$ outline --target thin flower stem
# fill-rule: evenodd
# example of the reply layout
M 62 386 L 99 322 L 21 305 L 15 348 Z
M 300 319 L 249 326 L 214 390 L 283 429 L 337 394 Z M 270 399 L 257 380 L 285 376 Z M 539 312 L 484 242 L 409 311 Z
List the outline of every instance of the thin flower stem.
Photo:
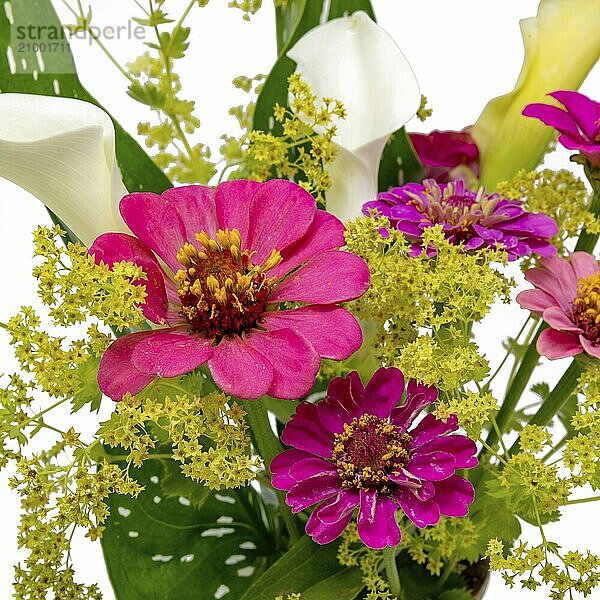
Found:
M 600 501 L 600 496 L 593 496 L 595 497 L 590 497 L 586 498 L 578 499 L 567 501 L 566 505 L 571 505 L 580 504 L 597 501 Z
M 491 447 L 481 438 L 477 439 L 489 453 L 500 461 L 504 466 L 508 466 L 508 464 L 504 458 Z
M 530 313 L 523 325 L 519 331 L 514 339 L 514 343 L 511 343 L 508 348 L 503 359 L 494 372 L 490 377 L 485 384 L 483 388 L 485 390 L 489 390 L 491 382 L 493 381 L 502 369 L 511 355 L 514 349 L 514 347 L 523 333 L 532 317 Z
M 396 547 L 387 547 L 384 551 L 383 556 L 384 566 L 386 575 L 389 585 L 391 595 L 396 598 L 400 598 L 401 594 L 401 585 L 396 560 Z
M 590 168 L 585 168 L 585 173 L 594 191 L 590 208 L 590 212 L 596 217 L 600 217 L 600 181 L 592 175 Z M 598 241 L 599 236 L 597 233 L 591 234 L 584 230 L 583 230 L 580 235 L 575 248 L 575 251 L 582 251 L 590 253 L 593 253 L 594 250 Z
M 508 452 L 503 440 L 502 434 L 499 428 L 495 418 L 491 415 L 490 419 L 493 427 L 497 434 L 499 443 L 505 455 L 509 453 Z
M 550 449 L 546 455 L 542 458 L 542 462 L 546 462 L 548 460 L 557 452 L 564 447 L 567 442 L 569 438 L 569 433 L 566 433 L 561 439 L 554 447 Z
M 270 424 L 267 410 L 263 403 L 259 401 L 240 401 L 246 413 L 246 418 L 250 431 L 251 436 L 256 450 L 263 460 L 268 475 L 270 472 L 269 468 L 273 459 L 284 450 L 283 449 L 279 440 L 273 431 Z M 299 539 L 301 534 L 297 522 L 291 513 L 285 506 L 285 492 L 277 490 L 277 496 L 282 508 L 281 513 L 290 537 L 290 546 Z

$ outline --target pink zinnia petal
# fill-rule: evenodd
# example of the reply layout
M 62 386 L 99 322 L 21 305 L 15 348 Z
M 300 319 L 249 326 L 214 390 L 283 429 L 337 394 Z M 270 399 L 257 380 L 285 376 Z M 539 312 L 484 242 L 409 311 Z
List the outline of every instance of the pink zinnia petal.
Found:
M 436 418 L 432 412 L 425 416 L 415 428 L 410 431 L 411 440 L 411 448 L 416 448 L 458 429 L 458 419 L 456 415 L 450 415 L 446 421 Z
M 566 332 L 562 332 L 552 329 L 544 329 L 540 335 L 537 342 L 536 347 L 539 354 L 553 360 L 576 355 L 583 352 L 583 348 L 577 335 Z
M 179 215 L 184 226 L 185 236 L 188 242 L 195 243 L 195 233 L 204 232 L 212 238 L 218 229 L 214 201 L 214 190 L 209 187 L 196 185 L 178 187 L 169 189 L 163 193 L 163 197 L 167 199 L 175 208 Z
M 525 279 L 554 298 L 562 310 L 569 311 L 572 305 L 572 301 L 576 294 L 576 289 L 564 291 L 558 279 L 553 272 L 546 268 L 536 267 L 528 270 L 525 274 Z M 558 258 L 553 260 L 563 260 Z
M 273 370 L 273 379 L 267 393 L 273 397 L 293 400 L 305 396 L 310 392 L 319 369 L 320 361 L 319 355 L 312 345 L 303 337 L 290 329 L 282 329 L 277 331 L 262 332 L 256 331 L 247 336 L 245 340 L 246 345 L 255 350 L 271 363 Z
M 317 412 L 317 406 L 308 402 L 303 402 L 298 405 L 295 414 L 285 427 L 281 437 L 284 444 L 300 449 L 325 458 L 330 458 L 333 450 L 333 435 L 321 426 Z
M 576 278 L 585 278 L 596 273 L 599 269 L 598 262 L 594 256 L 586 252 L 577 251 L 570 254 L 569 260 L 575 274 Z
M 299 481 L 291 475 L 291 467 L 297 462 L 307 458 L 311 458 L 312 454 L 296 449 L 289 449 L 276 456 L 272 461 L 269 468 L 272 475 L 272 484 L 277 489 L 284 490 L 288 490 Z
M 262 184 L 254 181 L 246 180 L 235 180 L 228 182 L 222 182 L 215 190 L 214 195 L 218 225 L 220 229 L 237 229 L 241 235 L 242 243 L 242 250 L 247 248 L 247 239 L 249 223 L 249 208 L 252 197 L 258 190 Z
M 291 465 L 289 470 L 290 476 L 297 480 L 299 482 L 311 477 L 331 475 L 333 476 L 337 476 L 337 469 L 332 463 L 315 456 L 309 456 L 298 461 Z
M 437 503 L 432 499 L 424 501 L 419 500 L 412 491 L 404 489 L 398 489 L 394 495 L 400 506 L 406 515 L 417 527 L 422 528 L 437 524 L 440 518 L 440 509 Z
M 560 102 L 573 117 L 582 131 L 588 138 L 593 139 L 598 135 L 600 127 L 599 123 L 600 119 L 600 103 L 589 98 L 583 94 L 576 91 L 568 90 L 559 90 L 548 94 Z
M 342 247 L 345 243 L 344 234 L 345 228 L 341 221 L 334 216 L 322 210 L 317 210 L 312 222 L 304 236 L 299 240 L 282 251 L 283 260 L 279 265 L 269 271 L 268 276 L 273 277 L 280 277 L 288 273 L 318 253 Z
M 358 350 L 362 343 L 362 332 L 357 320 L 351 313 L 341 307 L 329 305 L 312 305 L 285 311 L 275 311 L 266 313 L 263 320 L 267 330 L 290 329 L 305 338 L 315 349 L 321 357 L 338 360 L 344 360 Z M 328 324 L 327 328 L 322 327 L 324 323 Z
M 299 512 L 314 504 L 337 494 L 340 488 L 340 480 L 338 475 L 324 474 L 326 475 L 317 475 L 302 481 L 297 484 L 290 490 L 286 496 L 286 504 L 291 507 L 293 513 Z
M 399 402 L 404 392 L 405 384 L 404 377 L 401 371 L 393 366 L 389 368 L 381 368 L 376 371 L 366 386 L 362 401 L 362 408 L 364 413 L 368 414 L 372 414 L 382 418 L 389 416 L 392 410 Z
M 320 519 L 321 511 L 326 509 L 331 505 L 337 503 L 337 496 L 324 502 L 313 511 L 308 520 L 306 526 L 306 533 L 312 537 L 313 541 L 322 545 L 327 544 L 336 539 L 341 535 L 348 525 L 352 516 L 352 511 L 346 513 L 341 517 L 339 521 L 332 523 L 325 523 Z
M 600 344 L 594 343 L 586 338 L 582 335 L 579 336 L 579 341 L 585 352 L 592 356 L 596 358 L 600 358 Z
M 298 301 L 319 304 L 333 304 L 352 300 L 360 296 L 368 289 L 370 280 L 369 270 L 364 260 L 356 255 L 341 251 L 332 250 L 318 254 L 290 275 L 274 288 L 269 300 L 273 302 Z
M 434 482 L 435 490 L 434 501 L 438 504 L 441 514 L 452 517 L 463 517 L 467 515 L 469 511 L 469 505 L 473 502 L 474 496 L 474 488 L 471 482 L 457 475 L 453 475 L 447 479 Z
M 452 475 L 457 467 L 454 455 L 449 452 L 443 451 L 438 451 L 426 452 L 423 448 L 419 448 L 411 458 L 406 468 L 411 474 L 422 479 L 433 481 L 442 480 Z
M 544 310 L 542 317 L 553 329 L 575 333 L 582 333 L 582 331 L 565 312 L 555 305 Z
M 517 303 L 523 308 L 541 315 L 545 309 L 557 306 L 557 302 L 554 297 L 541 290 L 535 289 L 529 289 L 519 293 L 516 298 Z
M 354 510 L 359 504 L 359 493 L 353 490 L 343 490 L 331 501 L 318 507 L 318 517 L 323 523 L 328 525 L 336 523 L 345 518 L 349 514 L 351 515 Z
M 166 197 L 151 193 L 133 193 L 123 198 L 120 203 L 120 212 L 131 231 L 168 265 L 175 273 L 181 266 L 176 257 L 178 251 L 187 240 L 184 225 L 178 212 L 175 207 Z
M 474 441 L 467 437 L 462 435 L 453 435 L 451 436 L 439 437 L 417 448 L 415 452 L 415 457 L 421 453 L 430 453 L 441 452 L 451 454 L 455 460 L 455 469 L 472 468 L 478 465 L 478 461 L 476 457 L 477 451 L 477 447 Z M 422 476 L 412 470 L 412 460 L 408 467 L 415 475 Z M 426 479 L 432 479 L 430 476 Z
M 567 133 L 582 140 L 584 140 L 579 131 L 574 118 L 567 112 L 558 107 L 541 103 L 533 103 L 528 105 L 523 109 L 522 114 L 527 117 L 537 118 L 547 125 L 554 128 L 563 133 Z
M 435 387 L 422 384 L 411 378 L 408 383 L 405 403 L 392 411 L 390 418 L 391 422 L 402 430 L 406 430 L 412 423 L 417 415 L 427 406 L 432 403 L 437 399 L 438 391 Z
M 401 534 L 395 517 L 395 513 L 398 507 L 394 501 L 385 496 L 379 496 L 376 491 L 360 491 L 360 505 L 357 523 L 357 528 L 359 536 L 365 545 L 374 549 L 381 549 L 387 546 L 393 547 L 399 545 L 401 538 Z
M 96 264 L 103 262 L 111 268 L 115 263 L 123 261 L 133 262 L 142 268 L 147 278 L 137 280 L 132 283 L 145 286 L 146 296 L 144 303 L 141 307 L 145 317 L 155 323 L 162 324 L 169 322 L 167 289 L 174 289 L 173 284 L 167 277 L 151 250 L 143 243 L 135 237 L 122 233 L 107 233 L 97 237 L 88 252 L 95 256 Z
M 214 353 L 211 341 L 189 334 L 184 328 L 170 329 L 153 331 L 151 335 L 137 345 L 132 354 L 132 362 L 135 367 L 142 372 L 161 377 L 176 377 L 192 371 L 212 357 Z
M 229 339 L 223 339 L 214 349 L 214 356 L 207 362 L 215 382 L 223 392 L 244 399 L 256 399 L 266 394 L 273 381 L 273 368 L 271 364 L 265 357 L 236 336 Z
M 137 345 L 152 335 L 152 331 L 128 334 L 113 342 L 105 352 L 100 362 L 98 374 L 98 384 L 101 391 L 115 401 L 120 401 L 127 392 L 134 395 L 140 392 L 154 379 L 154 375 L 140 372 L 132 363 L 131 357 Z
M 261 185 L 253 196 L 250 204 L 249 213 L 248 247 L 257 253 L 253 258 L 255 264 L 260 264 L 269 256 L 273 249 L 282 250 L 291 245 L 306 234 L 314 218 L 316 209 L 315 199 L 301 187 L 289 181 L 283 180 L 271 180 Z

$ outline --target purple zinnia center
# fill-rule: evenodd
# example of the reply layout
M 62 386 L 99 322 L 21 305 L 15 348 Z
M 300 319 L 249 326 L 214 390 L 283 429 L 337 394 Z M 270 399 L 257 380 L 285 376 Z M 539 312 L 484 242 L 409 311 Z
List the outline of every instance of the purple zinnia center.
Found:
M 279 252 L 274 249 L 263 265 L 254 265 L 251 261 L 251 252 L 241 250 L 241 237 L 237 229 L 216 231 L 216 240 L 208 237 L 204 232 L 196 234 L 196 240 L 201 243 L 202 249 L 187 242 L 177 253 L 177 260 L 184 268 L 176 272 L 175 279 L 179 285 L 178 294 L 181 304 L 180 314 L 189 324 L 189 331 L 210 338 L 230 337 L 256 327 L 261 316 L 265 311 L 269 296 L 276 279 L 267 277 L 265 273 L 281 262 L 282 258 Z
M 407 447 L 411 440 L 409 435 L 401 433 L 400 429 L 386 420 L 370 414 L 365 414 L 358 418 L 354 418 L 351 422 L 344 425 L 344 430 L 334 436 L 334 448 L 332 457 L 342 481 L 342 486 L 347 489 L 377 489 L 385 493 L 389 492 L 388 484 L 390 480 L 390 475 L 398 474 L 410 459 Z
M 600 270 L 593 275 L 578 280 L 578 292 L 573 304 L 573 317 L 578 326 L 584 331 L 585 337 L 593 343 L 598 343 L 600 340 Z

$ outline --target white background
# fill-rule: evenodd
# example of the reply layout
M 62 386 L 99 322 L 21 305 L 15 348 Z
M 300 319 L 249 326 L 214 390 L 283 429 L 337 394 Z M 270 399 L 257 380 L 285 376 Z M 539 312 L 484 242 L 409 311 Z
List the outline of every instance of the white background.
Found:
M 474 122 L 488 99 L 512 90 L 522 62 L 523 52 L 517 20 L 536 14 L 537 0 L 508 0 L 492 2 L 473 0 L 401 2 L 390 0 L 374 0 L 378 21 L 392 36 L 407 56 L 434 113 L 424 125 L 415 119 L 409 125 L 409 130 L 458 129 Z M 185 96 L 197 100 L 197 113 L 202 120 L 201 140 L 217 149 L 220 134 L 236 132 L 234 119 L 227 114 L 229 107 L 244 102 L 244 96 L 229 84 L 234 76 L 268 72 L 276 56 L 274 33 L 274 16 L 270 1 L 249 23 L 242 20 L 240 11 L 225 8 L 225 0 L 213 0 L 208 7 L 194 10 L 189 22 L 193 24 L 192 45 L 181 69 Z M 31 277 L 31 233 L 37 225 L 50 222 L 40 202 L 11 184 L 0 180 L 0 261 L 3 284 L 0 299 L 0 321 L 4 322 L 23 305 L 35 304 L 33 281 Z M 73 43 L 80 78 L 84 84 L 131 133 L 135 133 L 137 121 L 148 118 L 144 108 L 125 95 L 126 81 L 96 48 L 90 48 L 85 40 Z M 0 542 L 0 600 L 11 598 L 12 565 L 20 556 L 15 542 L 18 517 L 18 499 L 7 487 L 8 472 L 0 474 L 0 512 L 2 519 Z M 568 508 L 561 523 L 546 528 L 549 538 L 571 549 L 589 549 L 600 555 L 600 543 L 594 530 L 597 525 L 597 507 L 593 503 Z M 493 364 L 499 358 L 501 338 L 517 331 L 523 316 L 516 305 L 512 307 L 497 307 L 479 330 L 479 342 Z M 73 555 L 80 579 L 86 582 L 98 582 L 107 600 L 114 598 L 105 572 L 99 544 L 77 538 Z M 93 4 L 96 23 L 116 26 L 125 24 L 130 16 L 140 16 L 134 3 L 121 0 L 96 0 Z M 494 575 L 487 597 L 491 600 L 545 598 L 547 594 L 542 588 L 535 593 L 505 588 L 498 575 Z M 122 64 L 142 52 L 139 42 L 122 40 L 108 45 Z M 15 367 L 6 335 L 0 331 L 0 372 L 11 372 Z M 597 99 L 600 95 L 600 70 L 597 66 L 582 87 L 582 91 Z M 542 370 L 542 377 L 551 383 L 559 377 L 568 362 L 560 361 Z M 555 168 L 570 167 L 567 151 L 559 149 L 548 158 L 547 164 Z M 92 432 L 97 423 L 96 415 L 79 423 L 79 430 Z M 537 531 L 527 528 L 526 537 L 537 543 Z M 67 13 L 58 0 L 54 3 L 63 18 Z M 107 401 L 100 414 L 108 414 L 112 407 Z M 167 9 L 178 4 L 167 1 Z M 592 597 L 600 598 L 597 590 Z

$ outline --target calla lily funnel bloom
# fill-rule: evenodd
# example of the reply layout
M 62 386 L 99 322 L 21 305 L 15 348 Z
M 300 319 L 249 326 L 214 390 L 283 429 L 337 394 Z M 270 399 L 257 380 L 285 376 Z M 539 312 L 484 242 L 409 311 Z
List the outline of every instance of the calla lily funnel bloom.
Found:
M 356 371 L 329 383 L 327 398 L 317 404 L 302 402 L 284 429 L 281 440 L 292 448 L 277 456 L 271 463 L 272 481 L 275 488 L 287 491 L 286 502 L 296 513 L 318 503 L 306 525 L 306 531 L 318 544 L 326 544 L 337 538 L 348 525 L 356 508 L 358 535 L 367 546 L 378 549 L 399 544 L 401 535 L 394 513 L 400 508 L 419 529 L 436 524 L 442 515 L 457 517 L 466 516 L 474 497 L 474 489 L 469 481 L 456 474 L 457 470 L 477 466 L 475 443 L 467 437 L 453 434 L 458 428 L 456 415 L 443 422 L 430 413 L 414 426 L 418 414 L 437 399 L 438 390 L 410 380 L 405 388 L 404 376 L 397 368 L 380 368 L 365 387 Z M 405 390 L 406 400 L 399 404 Z
M 537 118 L 547 125 L 555 128 L 560 134 L 558 140 L 565 147 L 570 150 L 578 150 L 594 166 L 600 166 L 600 102 L 597 102 L 578 92 L 563 90 L 548 94 L 563 105 L 564 109 L 551 105 L 539 103 L 530 104 L 522 111 L 525 116 Z
M 334 140 L 338 146 L 338 155 L 330 169 L 333 185 L 327 192 L 327 209 L 343 221 L 359 216 L 362 204 L 376 196 L 379 164 L 383 149 L 390 135 L 404 125 L 419 110 L 420 94 L 416 79 L 406 59 L 392 38 L 363 12 L 359 11 L 349 16 L 332 20 L 311 30 L 300 39 L 288 54 L 297 64 L 297 68 L 317 96 L 334 98 L 343 102 L 349 116 L 339 123 L 337 136 Z
M 118 202 L 127 192 L 116 163 L 114 127 L 108 115 L 96 106 L 86 102 L 65 98 L 23 94 L 0 94 L 0 176 L 10 180 L 36 196 L 70 228 L 85 245 L 89 245 L 98 234 L 104 231 L 128 231 L 118 211 Z
M 113 342 L 101 360 L 98 377 L 100 389 L 116 401 L 126 393 L 136 394 L 156 377 L 177 377 L 206 363 L 221 390 L 239 398 L 254 399 L 266 394 L 277 398 L 297 399 L 310 392 L 322 358 L 345 360 L 361 346 L 362 336 L 358 322 L 340 303 L 360 297 L 369 286 L 369 269 L 360 257 L 337 249 L 344 245 L 344 225 L 332 215 L 316 208 L 314 197 L 290 181 L 272 180 L 266 183 L 239 180 L 220 184 L 216 189 L 194 186 L 170 189 L 161 196 L 150 193 L 136 193 L 124 197 L 119 206 L 124 219 L 135 236 L 116 233 L 102 234 L 89 249 L 96 259 L 112 266 L 116 261 L 131 261 L 142 267 L 147 278 L 138 282 L 146 287 L 147 299 L 142 308 L 146 317 L 163 328 L 126 335 Z M 285 303 L 302 304 L 287 310 Z
M 540 162 L 552 138 L 552 131 L 542 125 L 521 115 L 523 108 L 529 104 L 543 101 L 546 94 L 558 89 L 577 90 L 600 57 L 600 0 L 541 0 L 536 17 L 525 19 L 520 22 L 525 49 L 525 57 L 521 72 L 513 91 L 489 102 L 473 128 L 472 134 L 481 152 L 481 183 L 492 190 L 498 182 L 512 179 L 520 169 L 533 170 Z
M 542 331 L 537 343 L 537 349 L 540 354 L 552 360 L 576 355 L 585 352 L 594 358 L 600 358 L 600 274 L 598 262 L 593 256 L 585 252 L 573 252 L 567 260 L 557 256 L 551 259 L 541 259 L 540 266 L 528 270 L 525 279 L 534 285 L 535 289 L 522 291 L 516 298 L 521 307 L 540 315 L 550 327 Z

